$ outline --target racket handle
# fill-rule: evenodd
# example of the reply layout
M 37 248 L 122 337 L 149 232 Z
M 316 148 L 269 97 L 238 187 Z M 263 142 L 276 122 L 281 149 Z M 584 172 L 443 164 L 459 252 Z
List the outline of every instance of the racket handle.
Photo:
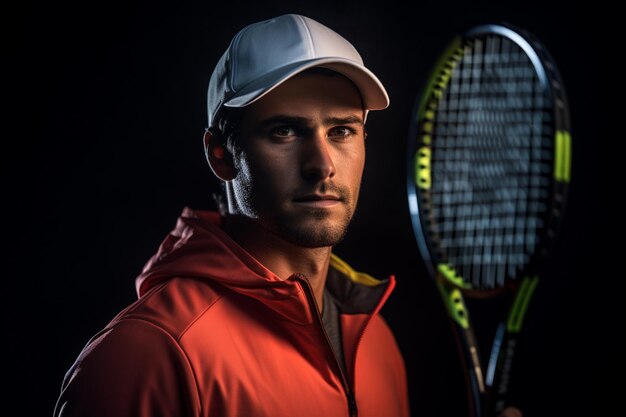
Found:
M 518 339 L 530 301 L 538 284 L 538 276 L 524 277 L 515 295 L 507 320 L 499 325 L 493 344 L 486 377 L 486 384 L 489 388 L 485 406 L 487 416 L 495 416 L 502 412 L 506 406 L 510 405 L 510 398 L 509 391 L 515 353 L 518 345 Z
M 500 341 L 495 342 L 499 345 L 497 355 L 491 356 L 489 367 L 487 373 L 487 385 L 492 385 L 486 403 L 487 416 L 496 416 L 504 410 L 504 408 L 510 404 L 509 397 L 509 390 L 514 359 L 518 341 L 517 334 L 513 333 L 507 332 L 504 324 L 501 324 L 496 338 L 500 337 Z M 496 352 L 492 351 L 492 354 Z

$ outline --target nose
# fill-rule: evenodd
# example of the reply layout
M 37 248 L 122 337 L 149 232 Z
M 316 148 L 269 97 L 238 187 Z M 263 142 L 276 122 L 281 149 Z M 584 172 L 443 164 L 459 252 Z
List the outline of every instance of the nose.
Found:
M 332 178 L 335 174 L 336 170 L 331 152 L 332 150 L 325 133 L 321 132 L 316 132 L 304 141 L 301 158 L 302 158 L 302 173 L 305 179 L 324 180 L 328 178 Z

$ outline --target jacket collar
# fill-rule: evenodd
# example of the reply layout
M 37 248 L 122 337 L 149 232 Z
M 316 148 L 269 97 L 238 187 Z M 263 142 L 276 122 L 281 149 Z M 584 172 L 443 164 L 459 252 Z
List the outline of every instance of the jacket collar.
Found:
M 283 280 L 266 268 L 228 236 L 221 228 L 222 220 L 218 212 L 193 210 L 185 206 L 174 228 L 165 238 L 156 252 L 145 265 L 142 272 L 136 279 L 136 290 L 140 297 L 152 288 L 173 277 L 189 277 L 214 281 L 240 294 L 254 298 L 269 307 L 282 318 L 304 324 L 312 321 L 311 309 L 309 305 L 301 283 L 293 277 Z M 393 275 L 388 280 L 380 281 L 366 274 L 357 272 L 336 256 L 332 255 L 326 287 L 337 298 L 342 313 L 349 314 L 372 313 L 379 310 L 395 284 Z

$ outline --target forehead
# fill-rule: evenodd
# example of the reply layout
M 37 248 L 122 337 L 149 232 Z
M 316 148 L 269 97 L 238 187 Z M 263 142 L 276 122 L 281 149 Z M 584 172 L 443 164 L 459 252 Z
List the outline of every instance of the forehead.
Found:
M 353 82 L 343 75 L 330 71 L 326 73 L 306 71 L 289 79 L 253 103 L 246 107 L 245 118 L 249 123 L 266 118 L 276 114 L 285 114 L 297 117 L 303 117 L 311 119 L 339 116 L 357 115 L 363 118 L 363 106 L 360 92 Z

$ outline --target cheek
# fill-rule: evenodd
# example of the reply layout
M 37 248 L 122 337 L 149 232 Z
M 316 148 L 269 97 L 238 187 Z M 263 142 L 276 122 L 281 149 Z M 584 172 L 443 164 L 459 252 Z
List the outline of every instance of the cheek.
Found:
M 362 177 L 365 163 L 365 151 L 363 147 L 358 147 L 354 149 L 348 157 L 349 162 L 345 164 L 346 168 L 348 169 L 348 173 L 354 186 L 358 188 L 361 182 Z
M 233 182 L 233 186 L 236 196 L 240 203 L 251 208 L 262 206 L 267 206 L 270 202 L 274 201 L 283 188 L 288 187 L 286 182 L 291 176 L 287 174 L 286 162 L 275 156 L 265 155 L 257 155 L 254 153 L 242 153 L 239 160 L 237 175 Z
M 248 173 L 257 188 L 267 193 L 274 193 L 279 191 L 291 177 L 290 172 L 290 164 L 293 158 L 288 158 L 278 152 L 266 152 L 255 154 L 251 154 L 247 160 L 248 166 Z
M 345 169 L 348 170 L 347 174 L 349 183 L 346 185 L 349 185 L 353 208 L 355 207 L 359 198 L 361 185 L 365 162 L 365 154 L 364 149 L 358 149 L 351 155 L 350 162 L 345 164 Z

